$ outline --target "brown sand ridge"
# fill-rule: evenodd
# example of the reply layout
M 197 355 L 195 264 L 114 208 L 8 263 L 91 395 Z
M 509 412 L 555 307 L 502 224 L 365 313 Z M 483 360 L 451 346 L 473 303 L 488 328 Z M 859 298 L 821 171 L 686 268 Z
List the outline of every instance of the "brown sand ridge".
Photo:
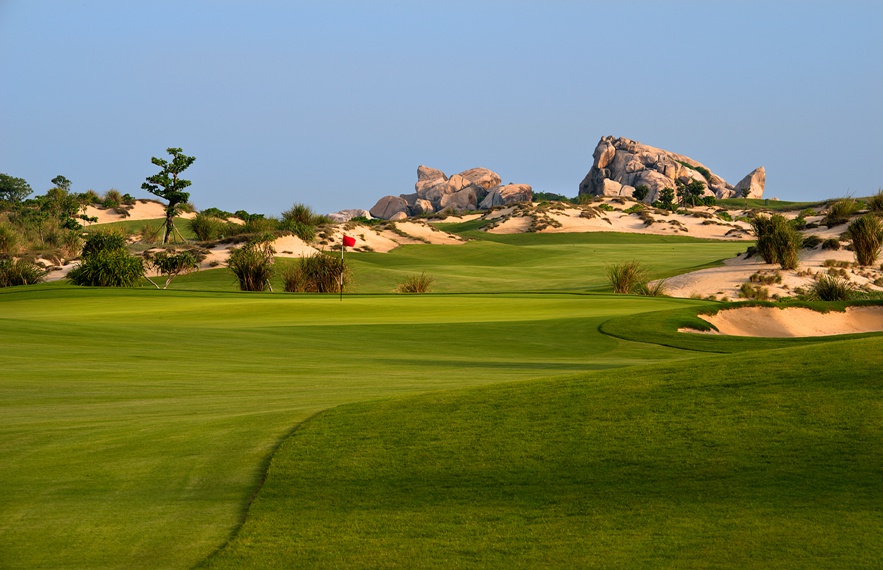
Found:
M 714 315 L 698 315 L 703 319 L 715 326 L 718 330 L 718 334 L 734 336 L 746 336 L 780 338 L 823 336 L 883 331 L 883 306 L 865 306 L 861 307 L 849 307 L 843 312 L 832 311 L 825 313 L 817 312 L 807 308 L 791 307 L 782 308 L 772 307 L 747 307 L 723 310 Z M 699 332 L 683 330 L 681 332 Z

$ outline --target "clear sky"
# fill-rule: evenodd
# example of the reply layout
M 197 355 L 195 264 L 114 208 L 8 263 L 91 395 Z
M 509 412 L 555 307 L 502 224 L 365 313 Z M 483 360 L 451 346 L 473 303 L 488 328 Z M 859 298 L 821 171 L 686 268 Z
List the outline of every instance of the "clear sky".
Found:
M 623 136 L 693 157 L 733 184 L 760 164 L 767 168 L 767 197 L 795 200 L 874 194 L 883 182 L 883 1 L 627 1 L 370 1 L 0 0 L 0 172 L 27 179 L 37 194 L 45 192 L 59 173 L 73 181 L 73 191 L 115 189 L 148 198 L 139 185 L 157 170 L 149 161 L 174 146 L 198 158 L 187 173 L 195 206 L 276 214 L 300 201 L 323 213 L 345 208 L 369 208 L 383 195 L 413 192 L 417 165 L 426 164 L 452 174 L 478 165 L 499 172 L 504 182 L 530 183 L 536 190 L 575 196 L 601 135 Z

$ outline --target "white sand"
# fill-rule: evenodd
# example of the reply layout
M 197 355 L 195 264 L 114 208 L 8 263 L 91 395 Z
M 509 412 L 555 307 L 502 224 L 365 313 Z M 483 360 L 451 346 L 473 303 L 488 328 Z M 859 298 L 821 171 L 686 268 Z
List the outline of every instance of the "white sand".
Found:
M 117 213 L 114 209 L 100 209 L 90 205 L 86 207 L 85 215 L 97 217 L 99 221 L 92 223 L 86 222 L 85 226 L 131 220 L 161 219 L 165 217 L 165 206 L 157 202 L 145 200 L 136 200 L 135 204 L 128 211 L 128 216 Z M 183 213 L 178 217 L 189 218 L 195 217 L 195 213 L 190 212 L 188 213 Z
M 722 335 L 784 338 L 793 337 L 823 336 L 883 331 L 883 306 L 872 307 L 848 307 L 845 312 L 831 311 L 827 313 L 821 313 L 804 308 L 748 307 L 720 311 L 714 316 L 700 315 L 700 317 L 715 326 Z

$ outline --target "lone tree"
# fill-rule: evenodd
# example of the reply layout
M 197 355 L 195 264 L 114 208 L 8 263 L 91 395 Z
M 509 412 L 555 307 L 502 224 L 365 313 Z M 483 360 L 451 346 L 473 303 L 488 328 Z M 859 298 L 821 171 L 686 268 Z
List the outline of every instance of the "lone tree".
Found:
M 22 202 L 32 191 L 31 187 L 24 179 L 14 177 L 4 173 L 0 173 L 0 201 L 6 201 L 14 203 Z
M 185 156 L 180 148 L 168 148 L 167 152 L 173 157 L 171 161 L 155 157 L 151 157 L 151 162 L 163 169 L 158 173 L 146 178 L 147 182 L 143 183 L 141 188 L 168 201 L 165 212 L 163 244 L 167 244 L 173 231 L 180 234 L 174 225 L 174 217 L 180 212 L 179 206 L 189 200 L 189 193 L 182 190 L 192 184 L 189 180 L 182 179 L 178 176 L 195 161 L 195 157 Z

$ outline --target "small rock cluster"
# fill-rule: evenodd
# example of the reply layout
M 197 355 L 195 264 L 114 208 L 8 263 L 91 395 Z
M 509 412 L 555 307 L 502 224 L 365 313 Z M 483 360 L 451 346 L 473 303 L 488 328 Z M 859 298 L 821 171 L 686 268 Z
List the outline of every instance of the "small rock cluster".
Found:
M 473 168 L 449 177 L 440 170 L 421 165 L 417 171 L 418 178 L 414 193 L 383 197 L 369 211 L 373 217 L 388 220 L 398 220 L 413 216 L 449 210 L 453 212 L 486 209 L 522 202 L 530 202 L 533 195 L 531 186 L 524 184 L 511 184 L 501 185 L 501 177 L 493 171 L 483 168 Z
M 730 185 L 722 178 L 712 173 L 705 166 L 691 158 L 624 138 L 601 137 L 593 153 L 593 165 L 579 187 L 579 194 L 599 196 L 632 196 L 636 186 L 643 185 L 649 189 L 645 202 L 656 201 L 660 190 L 667 187 L 675 189 L 677 180 L 686 185 L 695 179 L 706 186 L 706 195 L 713 195 L 718 199 L 742 197 L 742 188 L 749 188 L 748 198 L 762 198 L 765 182 L 765 171 L 762 166 L 754 170 L 735 186 Z

